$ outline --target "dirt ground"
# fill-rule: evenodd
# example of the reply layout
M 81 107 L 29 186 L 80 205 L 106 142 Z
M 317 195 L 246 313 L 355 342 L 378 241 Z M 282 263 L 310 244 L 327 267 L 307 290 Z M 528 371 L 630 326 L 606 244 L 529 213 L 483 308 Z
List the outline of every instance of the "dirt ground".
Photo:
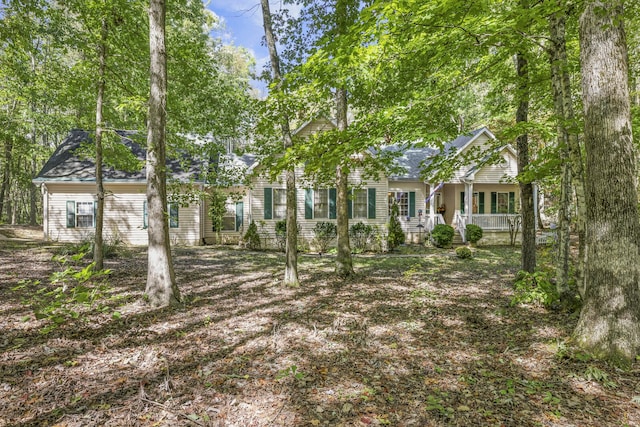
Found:
M 47 319 L 36 320 L 33 308 L 40 288 L 54 289 L 48 277 L 65 268 L 51 258 L 61 248 L 3 228 L 0 243 L 0 426 L 436 426 L 640 426 L 640 362 L 624 372 L 574 351 L 567 342 L 577 317 L 547 310 L 534 306 L 510 306 L 511 286 L 518 264 L 518 253 L 510 248 L 478 248 L 472 260 L 459 260 L 446 250 L 410 256 L 355 256 L 356 279 L 340 281 L 332 275 L 333 257 L 303 255 L 300 260 L 301 288 L 285 288 L 280 285 L 283 257 L 275 253 L 259 253 L 209 247 L 175 248 L 175 269 L 184 304 L 179 308 L 151 309 L 140 299 L 146 282 L 146 252 L 142 249 L 132 249 L 105 264 L 111 271 L 103 310 L 91 309 L 51 330 Z

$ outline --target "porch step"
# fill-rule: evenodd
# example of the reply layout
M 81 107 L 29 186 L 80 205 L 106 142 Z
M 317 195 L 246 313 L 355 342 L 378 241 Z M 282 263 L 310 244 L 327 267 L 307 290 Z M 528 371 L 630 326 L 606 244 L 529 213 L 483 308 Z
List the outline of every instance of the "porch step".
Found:
M 456 231 L 453 238 L 453 242 L 452 243 L 456 245 L 459 245 L 464 243 L 460 234 Z

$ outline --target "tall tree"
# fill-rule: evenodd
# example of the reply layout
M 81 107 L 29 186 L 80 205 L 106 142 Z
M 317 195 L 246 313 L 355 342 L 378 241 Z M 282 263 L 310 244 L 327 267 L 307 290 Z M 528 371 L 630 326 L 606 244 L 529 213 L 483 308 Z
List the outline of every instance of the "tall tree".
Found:
M 566 42 L 566 22 L 569 11 L 565 5 L 557 3 L 555 10 L 549 16 L 550 39 L 549 56 L 551 67 L 551 77 L 555 116 L 557 125 L 557 135 L 558 147 L 562 161 L 560 206 L 558 214 L 559 220 L 559 250 L 556 273 L 556 286 L 562 301 L 569 302 L 573 297 L 570 292 L 569 284 L 570 246 L 570 227 L 572 194 L 575 194 L 576 214 L 576 226 L 578 237 L 578 262 L 575 269 L 579 292 L 582 296 L 584 292 L 585 217 L 586 213 L 584 186 L 584 162 L 578 136 L 580 130 L 574 112 Z
M 342 161 L 337 165 L 336 192 L 337 245 L 336 264 L 336 273 L 342 277 L 348 277 L 354 274 L 349 237 L 349 221 L 348 217 L 349 187 L 348 179 L 350 167 L 347 161 Z M 340 134 L 339 144 L 348 145 L 348 141 L 344 141 L 348 136 L 347 130 L 348 124 L 348 103 L 347 86 L 342 73 L 338 72 L 336 75 L 341 76 L 338 80 L 335 96 L 336 102 L 336 115 L 337 129 Z M 335 30 L 337 37 L 344 37 L 348 34 L 349 26 L 353 24 L 355 12 L 353 3 L 346 0 L 336 0 L 335 17 L 336 21 Z
M 286 188 L 286 241 L 285 245 L 286 263 L 283 284 L 289 286 L 299 286 L 297 267 L 297 207 L 295 165 L 290 165 L 285 172 Z M 280 64 L 280 59 L 277 50 L 272 24 L 272 18 L 268 0 L 261 0 L 265 36 L 270 57 L 272 77 L 272 80 L 275 85 L 272 89 L 282 92 L 282 76 Z M 286 109 L 280 113 L 280 125 L 285 153 L 293 146 L 293 142 L 290 127 L 290 122 Z
M 96 187 L 97 209 L 95 221 L 94 253 L 93 260 L 98 271 L 103 269 L 104 256 L 103 247 L 103 230 L 104 214 L 105 194 L 102 169 L 103 163 L 103 149 L 102 142 L 104 121 L 103 123 L 103 106 L 105 87 L 106 86 L 105 75 L 107 63 L 107 48 L 108 26 L 106 18 L 102 17 L 101 23 L 100 40 L 98 44 L 98 77 L 96 107 L 95 153 L 95 169 Z
M 150 76 L 150 93 L 148 115 L 147 158 L 146 163 L 147 173 L 148 239 L 148 268 L 145 294 L 151 306 L 165 306 L 180 302 L 180 294 L 176 283 L 171 252 L 167 219 L 166 164 L 166 107 L 167 85 L 167 60 L 165 44 L 165 29 L 166 5 L 164 0 L 150 0 L 149 9 Z
M 630 109 L 627 54 L 622 0 L 610 1 L 588 0 L 580 19 L 580 35 L 586 164 L 587 237 L 586 289 L 584 302 L 574 334 L 577 343 L 599 357 L 610 359 L 623 364 L 630 364 L 640 351 L 640 224 L 638 217 L 636 154 L 633 143 Z

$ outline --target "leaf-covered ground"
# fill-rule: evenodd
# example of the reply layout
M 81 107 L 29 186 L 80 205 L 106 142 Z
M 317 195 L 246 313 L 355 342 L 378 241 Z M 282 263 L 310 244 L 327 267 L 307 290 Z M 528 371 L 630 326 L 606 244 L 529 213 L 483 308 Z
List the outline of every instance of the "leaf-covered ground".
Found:
M 87 313 L 45 334 L 46 320 L 36 320 L 27 303 L 60 266 L 51 259 L 57 246 L 5 238 L 0 241 L 0 426 L 172 426 L 176 425 L 233 426 L 640 426 L 640 366 L 624 372 L 574 353 L 565 343 L 576 321 L 575 317 L 530 306 L 510 307 L 511 283 L 518 266 L 518 254 L 509 248 L 479 248 L 473 260 L 459 260 L 447 251 L 408 256 L 356 256 L 357 278 L 344 282 L 332 277 L 333 258 L 306 255 L 300 258 L 301 288 L 293 289 L 280 286 L 282 256 L 274 253 L 256 253 L 205 247 L 175 249 L 176 276 L 186 304 L 178 309 L 150 309 L 140 299 L 146 280 L 146 253 L 140 248 L 105 263 L 113 271 L 109 283 L 112 308 L 102 313 Z M 23 279 L 42 280 L 42 285 L 29 284 L 13 291 Z M 113 309 L 122 314 L 114 319 Z

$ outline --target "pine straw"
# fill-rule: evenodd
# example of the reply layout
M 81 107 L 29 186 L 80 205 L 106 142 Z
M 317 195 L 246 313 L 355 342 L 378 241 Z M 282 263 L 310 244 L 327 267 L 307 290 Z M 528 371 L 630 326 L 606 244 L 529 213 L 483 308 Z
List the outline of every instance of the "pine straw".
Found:
M 146 253 L 132 249 L 127 258 L 108 261 L 106 266 L 114 271 L 111 281 L 123 317 L 114 320 L 109 313 L 93 314 L 44 335 L 39 331 L 44 326 L 22 302 L 34 289 L 11 290 L 21 278 L 45 280 L 56 267 L 49 249 L 0 242 L 1 326 L 4 333 L 0 338 L 0 426 L 161 426 L 184 425 L 213 426 L 438 426 L 442 425 L 573 426 L 640 425 L 638 364 L 625 373 L 601 363 L 562 355 L 572 353 L 563 349 L 576 317 L 535 307 L 510 307 L 511 282 L 518 265 L 517 254 L 506 248 L 478 249 L 474 260 L 458 260 L 449 253 L 401 257 L 356 256 L 357 278 L 341 282 L 332 277 L 333 257 L 302 256 L 300 264 L 301 288 L 281 287 L 282 255 L 204 248 L 175 249 L 176 273 L 185 302 L 181 308 L 150 309 L 139 300 L 146 278 Z

